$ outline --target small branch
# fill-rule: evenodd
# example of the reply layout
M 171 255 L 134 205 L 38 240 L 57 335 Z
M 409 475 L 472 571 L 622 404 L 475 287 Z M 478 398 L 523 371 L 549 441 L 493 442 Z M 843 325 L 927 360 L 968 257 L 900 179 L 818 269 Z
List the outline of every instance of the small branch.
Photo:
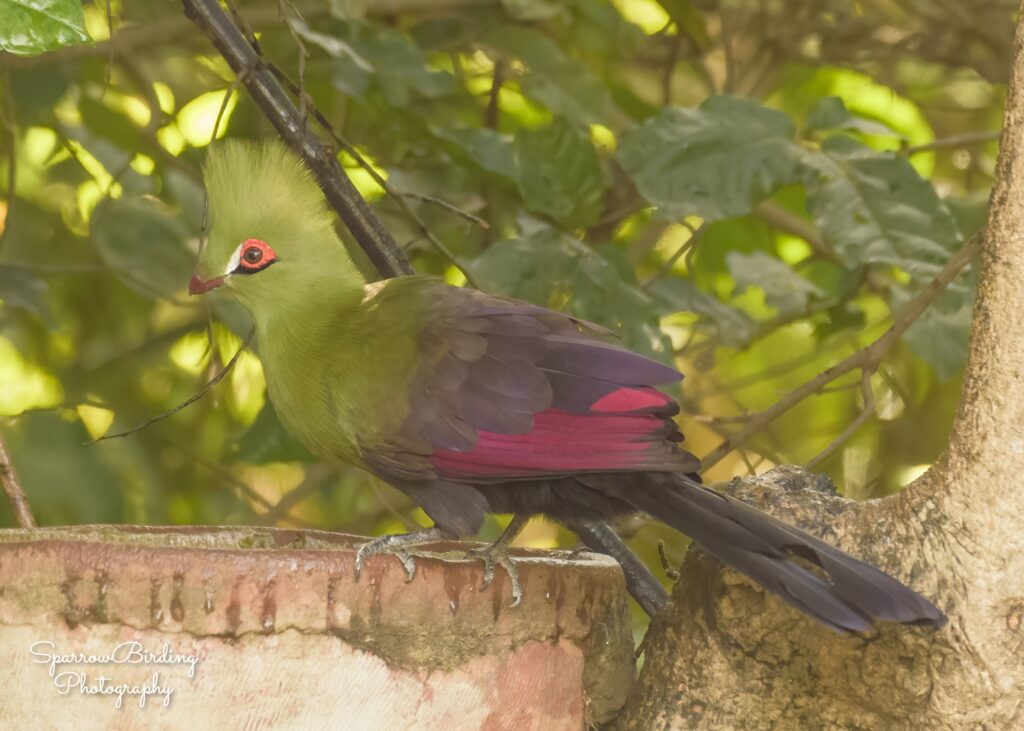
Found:
M 662 106 L 671 106 L 673 99 L 673 87 L 674 73 L 679 60 L 680 53 L 683 41 L 681 35 L 677 35 L 669 39 L 671 44 L 668 58 L 664 70 L 662 78 Z
M 494 65 L 492 80 L 488 98 L 488 103 L 484 113 L 483 123 L 486 128 L 496 130 L 499 128 L 500 116 L 500 93 L 505 79 L 507 68 L 507 62 L 503 59 L 499 59 Z
M 817 255 L 831 262 L 845 267 L 844 262 L 829 246 L 815 227 L 804 219 L 790 212 L 783 207 L 769 201 L 764 201 L 754 210 L 757 216 L 770 225 L 784 232 L 806 241 Z
M 1001 134 L 1001 130 L 989 131 L 968 133 L 937 139 L 925 144 L 904 147 L 901 152 L 908 156 L 941 149 L 956 148 L 986 143 L 998 140 Z
M 873 342 L 787 394 L 775 404 L 752 417 L 746 426 L 726 439 L 702 461 L 702 469 L 707 470 L 743 442 L 806 398 L 818 392 L 829 383 L 854 370 L 875 368 L 906 331 L 959 273 L 979 249 L 983 234 L 977 232 L 948 261 L 936 277 L 915 296 L 894 319 L 893 323 L 885 333 Z
M 486 230 L 490 228 L 488 222 L 477 216 L 443 199 L 430 195 L 408 192 L 402 192 L 396 190 L 396 194 L 402 197 L 417 200 L 435 205 L 463 218 L 468 221 Z
M 873 369 L 866 368 L 862 371 L 861 386 L 864 402 L 864 406 L 858 415 L 838 436 L 817 455 L 807 462 L 803 468 L 811 470 L 823 462 L 841 446 L 850 439 L 853 435 L 876 411 L 876 403 L 870 381 Z
M 193 396 L 169 410 L 151 418 L 124 431 L 111 434 L 103 435 L 84 445 L 91 446 L 101 441 L 128 436 L 145 428 L 154 423 L 170 417 L 199 400 L 217 385 L 230 371 L 255 336 L 255 326 L 249 332 L 237 351 L 223 368 Z
M 694 252 L 706 228 L 706 223 L 701 223 L 699 227 L 694 228 L 682 220 L 682 224 L 690 230 L 691 235 L 663 264 L 655 274 L 641 286 L 642 290 L 646 291 L 670 272 L 679 258 L 685 256 L 688 267 Z
M 2 437 L 0 437 L 0 481 L 10 503 L 15 518 L 19 526 L 23 528 L 33 528 L 37 526 L 33 516 L 28 499 L 21 485 L 8 451 Z
M 565 520 L 564 524 L 578 536 L 584 545 L 593 550 L 611 556 L 619 563 L 623 571 L 628 590 L 648 615 L 653 617 L 670 602 L 669 594 L 654 577 L 644 563 L 637 557 L 623 540 L 604 522 Z
M 679 579 L 681 575 L 679 570 L 672 565 L 667 555 L 665 542 L 662 540 L 657 540 L 657 547 L 659 558 L 664 572 L 670 580 L 675 581 Z
M 275 504 L 270 505 L 266 511 L 257 517 L 258 522 L 263 525 L 271 525 L 281 519 L 289 519 L 289 513 L 293 507 L 320 490 L 324 483 L 333 473 L 333 469 L 324 474 L 317 464 L 308 468 L 302 482 L 294 488 L 282 496 L 280 500 Z

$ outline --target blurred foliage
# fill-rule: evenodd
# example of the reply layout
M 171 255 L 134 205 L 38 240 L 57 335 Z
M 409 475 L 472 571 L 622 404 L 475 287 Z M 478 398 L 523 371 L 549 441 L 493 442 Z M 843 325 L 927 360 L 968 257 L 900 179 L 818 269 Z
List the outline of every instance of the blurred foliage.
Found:
M 616 329 L 630 346 L 676 364 L 686 373 L 682 421 L 691 449 L 700 455 L 790 390 L 880 335 L 903 305 L 984 220 L 1010 54 L 1013 4 L 1007 0 L 863 0 L 481 0 L 334 2 L 248 4 L 244 11 L 268 58 L 302 83 L 319 109 L 415 210 L 455 259 L 440 253 L 349 154 L 339 159 L 419 269 L 463 283 L 462 266 L 481 287 L 576 313 Z M 95 522 L 186 523 L 278 522 L 371 534 L 400 530 L 425 518 L 403 495 L 351 469 L 314 463 L 282 430 L 268 403 L 257 356 L 246 352 L 226 380 L 198 404 L 127 437 L 84 447 L 85 442 L 168 409 L 199 389 L 237 349 L 249 323 L 235 307 L 188 300 L 185 288 L 204 216 L 199 166 L 223 104 L 219 136 L 256 137 L 273 133 L 219 56 L 171 2 L 110 3 L 116 47 L 110 48 L 106 6 L 56 2 L 49 17 L 32 17 L 24 0 L 0 3 L 0 48 L 3 73 L 0 276 L 0 424 L 42 524 Z M 919 320 L 870 381 L 878 411 L 821 465 L 847 495 L 863 498 L 890 493 L 925 468 L 942 448 L 958 399 L 975 275 L 968 271 Z M 857 374 L 851 374 L 777 419 L 709 472 L 710 480 L 812 459 L 838 436 L 861 410 Z M 632 523 L 633 545 L 654 565 L 663 528 Z M 523 538 L 534 545 L 566 543 L 570 535 L 536 520 Z M 435 196 L 488 222 L 486 228 L 423 196 Z M 31 56 L 81 39 L 84 27 L 94 42 Z M 490 518 L 482 537 L 495 538 L 501 523 Z M 0 505 L 0 524 L 13 524 L 5 505 Z

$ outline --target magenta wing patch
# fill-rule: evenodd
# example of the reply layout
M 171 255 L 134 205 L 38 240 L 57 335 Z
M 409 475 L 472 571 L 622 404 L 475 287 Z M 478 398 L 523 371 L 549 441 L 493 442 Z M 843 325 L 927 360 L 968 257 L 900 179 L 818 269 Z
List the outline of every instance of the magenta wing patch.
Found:
M 588 413 L 577 414 L 551 408 L 534 415 L 532 429 L 522 434 L 503 434 L 479 429 L 477 443 L 470 449 L 463 451 L 443 449 L 434 452 L 430 460 L 439 473 L 449 478 L 509 478 L 589 472 L 628 471 L 659 469 L 677 470 L 691 456 L 675 447 L 677 429 L 664 412 L 674 412 L 675 401 L 652 388 L 620 388 L 599 399 Z

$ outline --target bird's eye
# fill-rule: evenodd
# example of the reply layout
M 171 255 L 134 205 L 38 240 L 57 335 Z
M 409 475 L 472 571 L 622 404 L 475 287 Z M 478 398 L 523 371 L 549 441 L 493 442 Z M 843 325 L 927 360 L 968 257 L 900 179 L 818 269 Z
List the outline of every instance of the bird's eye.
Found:
M 266 242 L 253 238 L 244 241 L 236 250 L 228 266 L 227 274 L 254 274 L 263 270 L 278 261 L 276 253 Z

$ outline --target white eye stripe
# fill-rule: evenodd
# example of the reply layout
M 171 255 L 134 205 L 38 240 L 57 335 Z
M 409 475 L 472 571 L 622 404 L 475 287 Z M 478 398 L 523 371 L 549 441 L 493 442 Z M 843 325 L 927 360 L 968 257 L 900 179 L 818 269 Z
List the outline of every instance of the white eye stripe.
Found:
M 244 245 L 244 242 L 238 246 L 230 258 L 227 268 L 225 271 L 225 276 L 229 275 L 235 271 L 240 265 L 241 252 Z

